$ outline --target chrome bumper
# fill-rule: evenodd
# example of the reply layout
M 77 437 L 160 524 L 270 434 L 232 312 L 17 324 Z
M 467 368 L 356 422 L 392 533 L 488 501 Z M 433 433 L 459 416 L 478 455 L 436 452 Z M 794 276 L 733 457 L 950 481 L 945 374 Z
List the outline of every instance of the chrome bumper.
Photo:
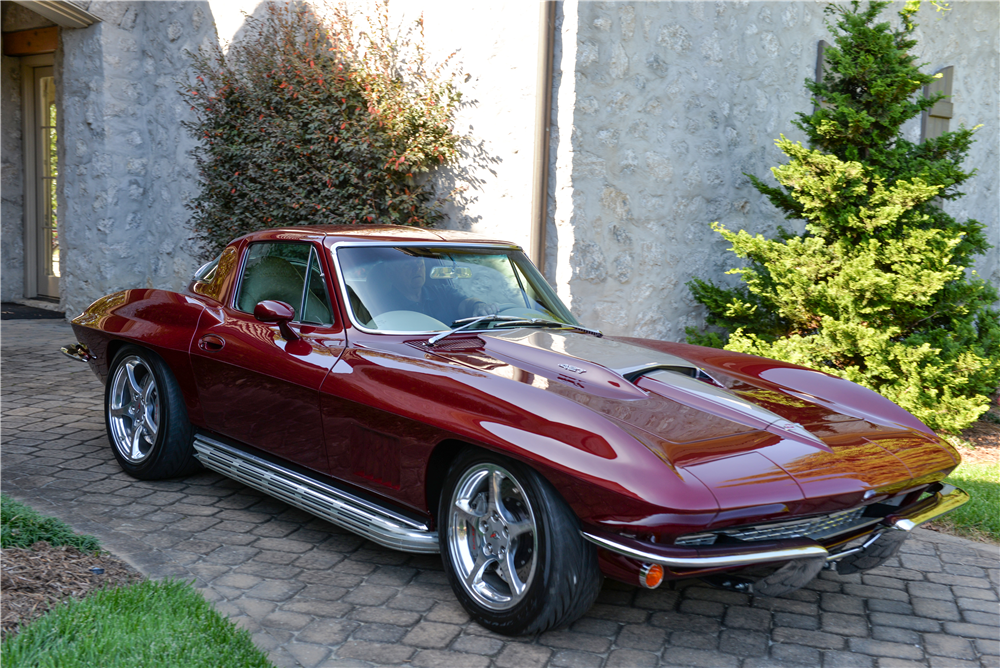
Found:
M 61 347 L 59 351 L 71 359 L 82 362 L 89 362 L 94 359 L 96 359 L 96 356 L 92 355 L 86 345 L 75 343 Z
M 894 529 L 905 531 L 910 531 L 920 525 L 937 518 L 956 509 L 967 502 L 970 498 L 969 494 L 959 488 L 946 484 L 935 495 L 911 507 L 904 512 L 888 516 L 883 523 Z
M 584 538 L 600 547 L 642 563 L 654 563 L 670 568 L 692 569 L 735 568 L 751 565 L 821 557 L 829 561 L 840 559 L 869 545 L 883 532 L 893 530 L 908 532 L 920 525 L 954 510 L 969 500 L 969 495 L 960 489 L 947 484 L 933 496 L 918 503 L 902 512 L 888 516 L 881 522 L 872 526 L 872 536 L 862 547 L 833 554 L 821 545 L 808 538 L 774 541 L 749 542 L 739 545 L 731 545 L 696 547 L 679 547 L 649 543 L 617 535 L 581 531 Z

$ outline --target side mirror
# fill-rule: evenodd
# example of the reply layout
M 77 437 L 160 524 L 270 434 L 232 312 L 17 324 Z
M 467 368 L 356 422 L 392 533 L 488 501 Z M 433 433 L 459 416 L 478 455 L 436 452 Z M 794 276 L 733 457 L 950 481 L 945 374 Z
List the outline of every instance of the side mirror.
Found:
M 254 317 L 259 321 L 265 323 L 276 323 L 282 336 L 284 337 L 286 341 L 293 342 L 301 339 L 290 327 L 288 323 L 292 321 L 295 315 L 294 310 L 290 305 L 284 302 L 273 300 L 264 300 L 255 305 L 254 312 Z

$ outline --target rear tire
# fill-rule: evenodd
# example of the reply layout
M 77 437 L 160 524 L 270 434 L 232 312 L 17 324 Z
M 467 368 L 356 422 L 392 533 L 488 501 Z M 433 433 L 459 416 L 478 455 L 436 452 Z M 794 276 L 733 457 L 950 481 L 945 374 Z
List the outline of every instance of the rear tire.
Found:
M 454 463 L 445 482 L 439 508 L 439 537 L 444 570 L 460 603 L 479 624 L 492 631 L 506 635 L 536 634 L 571 622 L 589 610 L 599 592 L 603 578 L 598 567 L 596 548 L 581 536 L 578 519 L 547 481 L 529 467 L 492 453 L 472 450 L 464 452 Z
M 124 472 L 138 479 L 153 480 L 183 476 L 196 470 L 200 467 L 194 455 L 192 426 L 188 419 L 182 393 L 171 371 L 159 357 L 150 351 L 134 346 L 125 346 L 117 353 L 112 363 L 105 393 L 105 413 L 107 433 L 116 459 Z

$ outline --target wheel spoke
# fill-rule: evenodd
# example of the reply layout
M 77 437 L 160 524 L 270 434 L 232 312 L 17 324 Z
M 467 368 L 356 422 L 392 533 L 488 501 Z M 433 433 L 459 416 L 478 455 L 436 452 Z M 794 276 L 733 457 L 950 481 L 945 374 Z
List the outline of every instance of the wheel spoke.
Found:
M 471 506 L 468 499 L 457 499 L 453 506 L 462 520 L 474 524 L 486 514 L 485 510 L 481 512 Z
M 490 472 L 489 489 L 489 504 L 491 509 L 496 511 L 505 518 L 509 518 L 509 514 L 503 506 L 502 495 L 502 483 L 505 477 L 501 470 L 495 469 Z
M 159 426 L 155 422 L 153 416 L 154 408 L 148 405 L 142 416 L 142 426 L 147 435 L 151 443 L 155 440 Z
M 500 566 L 502 576 L 504 580 L 509 586 L 514 597 L 519 597 L 523 592 L 526 587 L 526 583 L 521 580 L 517 572 L 514 560 L 514 551 L 508 550 Z
M 126 379 L 129 391 L 132 397 L 133 401 L 137 401 L 141 398 L 143 393 L 141 384 L 138 381 L 135 376 L 135 368 L 138 363 L 130 362 L 125 364 Z
M 109 410 L 109 416 L 116 419 L 120 419 L 128 416 L 127 412 L 127 408 L 123 406 L 114 407 L 113 404 Z
M 133 424 L 133 430 L 130 436 L 131 446 L 131 455 L 132 459 L 137 460 L 142 457 L 142 453 L 140 447 L 142 441 L 143 429 L 140 421 L 137 417 Z
M 141 394 L 144 404 L 151 405 L 155 402 L 156 386 L 152 374 L 148 374 L 143 380 L 141 390 Z
M 481 585 L 485 571 L 490 565 L 497 562 L 496 556 L 489 556 L 482 553 L 479 553 L 473 566 L 465 578 L 466 585 L 471 589 L 476 589 Z
M 534 532 L 534 524 L 529 520 L 522 520 L 509 523 L 508 525 L 509 539 L 513 541 L 517 537 L 526 534 Z

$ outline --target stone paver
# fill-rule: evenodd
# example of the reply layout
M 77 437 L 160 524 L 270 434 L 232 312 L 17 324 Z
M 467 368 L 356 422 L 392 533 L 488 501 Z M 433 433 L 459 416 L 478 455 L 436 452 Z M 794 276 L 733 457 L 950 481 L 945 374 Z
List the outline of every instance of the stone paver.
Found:
M 103 389 L 87 367 L 59 355 L 58 346 L 74 340 L 69 325 L 55 321 L 3 321 L 2 326 L 2 491 L 99 538 L 106 547 L 151 577 L 190 578 L 220 610 L 249 631 L 277 666 L 364 666 L 394 664 L 425 666 L 588 666 L 692 666 L 748 668 L 759 666 L 810 666 L 814 668 L 911 666 L 988 668 L 999 664 L 998 548 L 920 530 L 905 544 L 899 558 L 869 573 L 842 576 L 826 571 L 809 587 L 779 599 L 759 598 L 709 588 L 696 581 L 680 581 L 651 592 L 607 581 L 594 608 L 571 626 L 533 638 L 505 639 L 472 623 L 448 589 L 437 555 L 408 555 L 388 550 L 213 473 L 203 472 L 180 480 L 149 482 L 133 480 L 119 470 L 105 436 L 102 412 Z

